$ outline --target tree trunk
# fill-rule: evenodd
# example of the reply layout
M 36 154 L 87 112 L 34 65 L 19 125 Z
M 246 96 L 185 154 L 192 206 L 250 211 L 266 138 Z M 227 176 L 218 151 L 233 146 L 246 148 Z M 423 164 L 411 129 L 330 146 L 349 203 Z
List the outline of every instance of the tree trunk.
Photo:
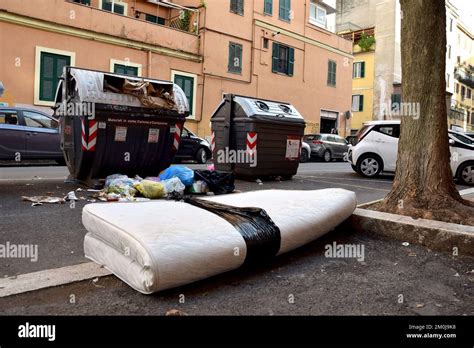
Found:
M 401 26 L 402 92 L 402 103 L 409 103 L 413 110 L 419 106 L 419 115 L 402 115 L 396 172 L 392 189 L 378 209 L 382 211 L 411 216 L 462 223 L 474 224 L 474 209 L 468 207 L 471 203 L 463 200 L 456 189 L 450 165 L 450 153 L 448 139 L 445 74 L 446 40 L 446 13 L 444 0 L 400 0 L 402 13 Z

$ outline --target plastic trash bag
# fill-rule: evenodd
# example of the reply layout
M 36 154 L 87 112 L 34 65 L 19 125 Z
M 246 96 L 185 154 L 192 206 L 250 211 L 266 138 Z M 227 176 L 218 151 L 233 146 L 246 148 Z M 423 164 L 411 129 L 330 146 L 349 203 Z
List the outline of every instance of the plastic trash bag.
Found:
M 224 194 L 233 192 L 235 188 L 234 181 L 234 174 L 231 172 L 216 171 L 202 170 L 195 170 L 194 173 L 195 180 L 198 181 L 202 180 L 207 184 L 209 191 L 210 191 L 217 195 L 220 194 Z
M 186 186 L 191 186 L 194 182 L 194 171 L 185 166 L 176 165 L 168 168 L 164 170 L 160 173 L 159 177 L 161 181 L 169 179 L 175 177 L 179 178 L 182 183 Z
M 162 198 L 166 196 L 165 188 L 163 184 L 159 182 L 148 180 L 142 180 L 141 182 L 135 185 L 135 187 L 143 196 L 147 198 L 154 199 Z
M 167 180 L 164 180 L 160 182 L 164 187 L 166 194 L 170 194 L 174 192 L 179 194 L 181 195 L 183 194 L 185 189 L 185 185 L 183 184 L 179 178 L 175 177 L 172 178 Z
M 137 191 L 134 186 L 137 181 L 133 179 L 126 177 L 128 176 L 118 174 L 114 174 L 107 177 L 105 183 L 105 193 L 111 193 L 118 194 L 124 197 L 129 198 L 135 195 Z

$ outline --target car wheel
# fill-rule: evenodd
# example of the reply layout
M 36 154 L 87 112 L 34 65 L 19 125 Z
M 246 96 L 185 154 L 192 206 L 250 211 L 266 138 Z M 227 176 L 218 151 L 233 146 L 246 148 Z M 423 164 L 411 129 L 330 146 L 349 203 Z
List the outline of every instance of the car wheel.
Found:
M 375 177 L 379 175 L 382 170 L 383 166 L 383 163 L 380 157 L 376 155 L 365 155 L 358 161 L 357 168 L 356 168 L 358 173 L 365 177 Z
M 62 166 L 66 166 L 66 162 L 64 158 L 62 159 L 56 159 L 55 161 L 57 164 Z
M 458 177 L 457 177 L 460 182 L 466 185 L 470 185 L 470 186 L 474 185 L 474 162 L 469 162 L 461 165 L 458 171 Z
M 207 153 L 204 148 L 200 148 L 197 152 L 196 157 L 196 161 L 201 164 L 205 164 L 207 161 L 208 157 Z
M 323 157 L 322 157 L 325 162 L 330 162 L 332 159 L 331 152 L 329 150 L 325 150 L 323 154 Z
M 355 165 L 351 164 L 351 168 L 355 171 L 353 172 L 358 172 L 357 167 Z
M 300 162 L 303 163 L 307 162 L 309 158 L 309 156 L 308 151 L 306 149 L 302 149 L 301 151 Z

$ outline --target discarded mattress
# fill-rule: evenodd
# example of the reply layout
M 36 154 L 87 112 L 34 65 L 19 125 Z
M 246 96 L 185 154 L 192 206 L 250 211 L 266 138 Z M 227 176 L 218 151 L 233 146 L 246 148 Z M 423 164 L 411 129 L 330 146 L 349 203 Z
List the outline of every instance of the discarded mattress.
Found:
M 251 252 L 248 242 L 234 226 L 223 218 L 209 211 L 181 201 L 161 201 L 133 203 L 91 204 L 84 206 L 82 217 L 83 223 L 88 231 L 84 241 L 84 249 L 86 257 L 102 265 L 136 290 L 146 294 L 183 285 L 238 268 L 243 265 Z M 285 253 L 314 240 L 330 231 L 350 216 L 356 207 L 356 198 L 353 192 L 342 189 L 326 189 L 310 191 L 268 190 L 207 197 L 201 199 L 237 207 L 258 207 L 264 209 L 279 230 L 278 237 L 270 243 L 278 243 L 275 255 Z

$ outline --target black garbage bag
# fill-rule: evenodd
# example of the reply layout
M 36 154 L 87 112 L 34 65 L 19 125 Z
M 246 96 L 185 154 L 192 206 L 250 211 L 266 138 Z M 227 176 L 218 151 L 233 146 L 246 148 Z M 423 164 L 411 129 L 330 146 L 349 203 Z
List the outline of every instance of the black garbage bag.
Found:
M 225 194 L 233 192 L 235 188 L 234 182 L 235 178 L 232 172 L 217 171 L 201 170 L 194 170 L 194 181 L 203 180 L 207 185 L 210 191 L 217 195 L 221 194 Z
M 237 207 L 215 202 L 195 198 L 191 196 L 183 197 L 184 202 L 208 211 L 213 213 L 224 219 L 234 226 L 242 236 L 246 244 L 247 250 L 244 265 L 255 264 L 259 264 L 270 261 L 278 252 L 280 248 L 281 238 L 280 230 L 264 209 L 253 207 Z

